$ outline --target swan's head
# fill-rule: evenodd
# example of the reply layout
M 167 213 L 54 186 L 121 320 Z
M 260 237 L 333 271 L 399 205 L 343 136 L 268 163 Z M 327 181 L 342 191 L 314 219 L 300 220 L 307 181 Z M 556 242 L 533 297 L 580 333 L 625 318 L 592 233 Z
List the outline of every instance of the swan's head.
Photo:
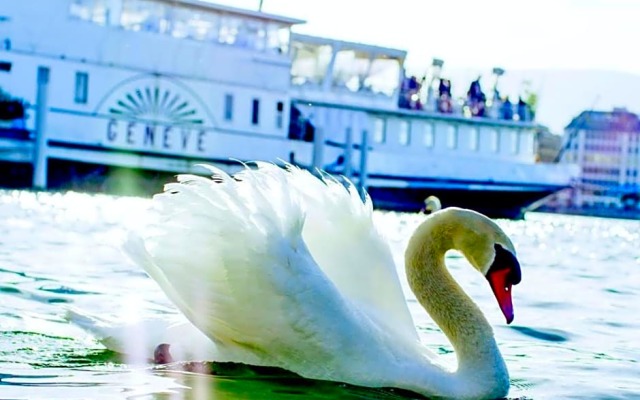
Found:
M 517 285 L 521 279 L 521 272 L 520 265 L 516 257 L 516 251 L 510 239 L 495 222 L 483 215 L 474 211 L 456 208 L 447 208 L 431 215 L 441 220 L 451 233 L 452 247 L 462 252 L 472 266 L 485 276 L 489 283 L 508 324 L 513 321 L 514 315 L 511 293 L 513 285 Z
M 440 201 L 438 197 L 434 196 L 428 196 L 424 201 L 425 205 L 423 209 L 423 213 L 427 214 L 431 214 L 443 208 Z

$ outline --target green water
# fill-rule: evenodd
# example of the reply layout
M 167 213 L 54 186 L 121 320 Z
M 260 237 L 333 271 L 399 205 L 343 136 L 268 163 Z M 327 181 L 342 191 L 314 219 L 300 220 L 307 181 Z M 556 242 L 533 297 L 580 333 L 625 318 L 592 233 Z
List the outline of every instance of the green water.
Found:
M 346 399 L 396 399 L 420 397 L 400 390 L 359 388 L 338 383 L 307 380 L 280 370 L 265 370 L 225 364 L 200 364 L 202 368 L 214 369 L 216 375 L 154 368 L 149 364 L 131 365 L 96 342 L 92 336 L 65 321 L 66 307 L 73 306 L 112 318 L 129 317 L 170 316 L 176 312 L 153 281 L 125 260 L 118 247 L 127 229 L 142 223 L 147 200 L 74 194 L 36 194 L 25 192 L 0 192 L 0 349 L 0 399 L 295 399 L 323 398 Z M 453 274 L 483 310 L 494 327 L 497 339 L 513 379 L 509 398 L 546 399 L 640 399 L 640 350 L 637 339 L 640 323 L 640 222 L 529 213 L 524 221 L 498 221 L 516 244 L 523 270 L 523 283 L 514 288 L 515 323 L 507 327 L 485 282 L 480 282 L 461 256 L 452 253 L 447 260 Z M 407 301 L 424 344 L 451 363 L 456 359 L 448 342 L 407 289 Z M 397 262 L 401 262 L 404 246 L 413 227 L 420 221 L 420 216 L 376 212 L 376 220 L 388 234 Z

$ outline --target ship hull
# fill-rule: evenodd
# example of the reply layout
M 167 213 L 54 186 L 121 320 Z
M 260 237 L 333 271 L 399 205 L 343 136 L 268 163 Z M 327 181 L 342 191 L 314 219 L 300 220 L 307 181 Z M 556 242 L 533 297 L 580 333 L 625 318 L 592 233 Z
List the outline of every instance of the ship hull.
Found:
M 442 182 L 433 181 L 426 184 L 415 184 L 403 187 L 376 185 L 369 186 L 367 190 L 376 209 L 390 210 L 404 212 L 418 212 L 425 206 L 424 201 L 428 196 L 435 196 L 439 198 L 443 207 L 460 207 L 474 210 L 493 218 L 521 219 L 526 211 L 546 197 L 562 189 L 562 186 L 548 185 L 515 184 L 485 183 L 466 183 L 446 181 Z
M 419 212 L 424 206 L 424 200 L 429 196 L 437 196 L 444 207 L 458 207 L 472 209 L 493 218 L 520 219 L 531 205 L 564 188 L 564 186 L 537 184 L 513 184 L 444 181 L 439 180 L 410 182 L 372 177 L 372 183 L 366 188 L 376 209 L 404 212 Z M 175 174 L 184 171 L 162 171 L 110 166 L 98 163 L 88 163 L 50 158 L 48 172 L 49 189 L 58 190 L 75 190 L 125 195 L 148 196 L 162 191 L 164 184 L 175 179 Z M 8 188 L 27 188 L 31 186 L 33 169 L 31 163 L 20 163 L 0 162 L 0 179 L 0 186 Z M 241 168 L 234 162 L 222 162 L 210 160 L 209 162 L 225 170 Z

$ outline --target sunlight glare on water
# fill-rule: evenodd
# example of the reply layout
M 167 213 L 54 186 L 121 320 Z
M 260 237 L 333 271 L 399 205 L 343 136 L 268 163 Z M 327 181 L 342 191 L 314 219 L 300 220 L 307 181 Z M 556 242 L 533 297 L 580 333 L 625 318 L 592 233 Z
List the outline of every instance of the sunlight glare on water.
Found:
M 119 246 L 129 230 L 146 224 L 150 200 L 96 195 L 0 191 L 0 325 L 0 397 L 13 399 L 150 398 L 163 399 L 194 398 L 261 398 L 270 399 L 313 398 L 360 399 L 369 398 L 400 399 L 408 395 L 401 391 L 362 389 L 340 384 L 306 380 L 286 375 L 266 376 L 244 369 L 221 377 L 165 371 L 152 371 L 141 353 L 128 359 L 106 350 L 92 336 L 64 319 L 68 307 L 77 307 L 116 321 L 135 321 L 147 318 L 170 318 L 177 313 L 155 283 L 123 256 Z M 481 308 L 492 325 L 511 374 L 512 386 L 510 398 L 632 399 L 640 397 L 640 351 L 636 341 L 640 325 L 640 273 L 640 222 L 529 213 L 524 221 L 498 221 L 514 242 L 523 271 L 523 282 L 514 288 L 515 323 L 507 327 L 487 284 L 458 253 L 450 252 L 446 258 L 453 275 Z M 376 222 L 388 237 L 407 296 L 407 301 L 424 344 L 452 363 L 456 361 L 450 344 L 409 292 L 402 268 L 404 247 L 412 231 L 424 218 L 418 215 L 375 212 Z M 144 347 L 145 333 L 133 334 L 127 350 L 133 353 Z

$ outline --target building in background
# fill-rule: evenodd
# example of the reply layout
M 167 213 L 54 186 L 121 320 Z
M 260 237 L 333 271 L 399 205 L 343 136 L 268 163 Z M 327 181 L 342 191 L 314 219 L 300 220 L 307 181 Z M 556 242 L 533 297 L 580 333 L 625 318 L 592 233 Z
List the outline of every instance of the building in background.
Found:
M 579 182 L 567 198 L 569 207 L 586 208 L 616 208 L 637 209 L 640 190 L 640 178 L 638 172 L 640 165 L 639 149 L 640 143 L 640 120 L 638 116 L 624 109 L 615 109 L 609 112 L 599 111 L 585 111 L 573 119 L 565 129 L 564 144 L 559 156 L 560 162 L 576 164 L 580 167 Z
M 540 125 L 536 130 L 536 147 L 537 161 L 545 163 L 554 163 L 558 162 L 558 156 L 561 150 L 563 141 L 563 135 L 552 133 L 547 126 Z

